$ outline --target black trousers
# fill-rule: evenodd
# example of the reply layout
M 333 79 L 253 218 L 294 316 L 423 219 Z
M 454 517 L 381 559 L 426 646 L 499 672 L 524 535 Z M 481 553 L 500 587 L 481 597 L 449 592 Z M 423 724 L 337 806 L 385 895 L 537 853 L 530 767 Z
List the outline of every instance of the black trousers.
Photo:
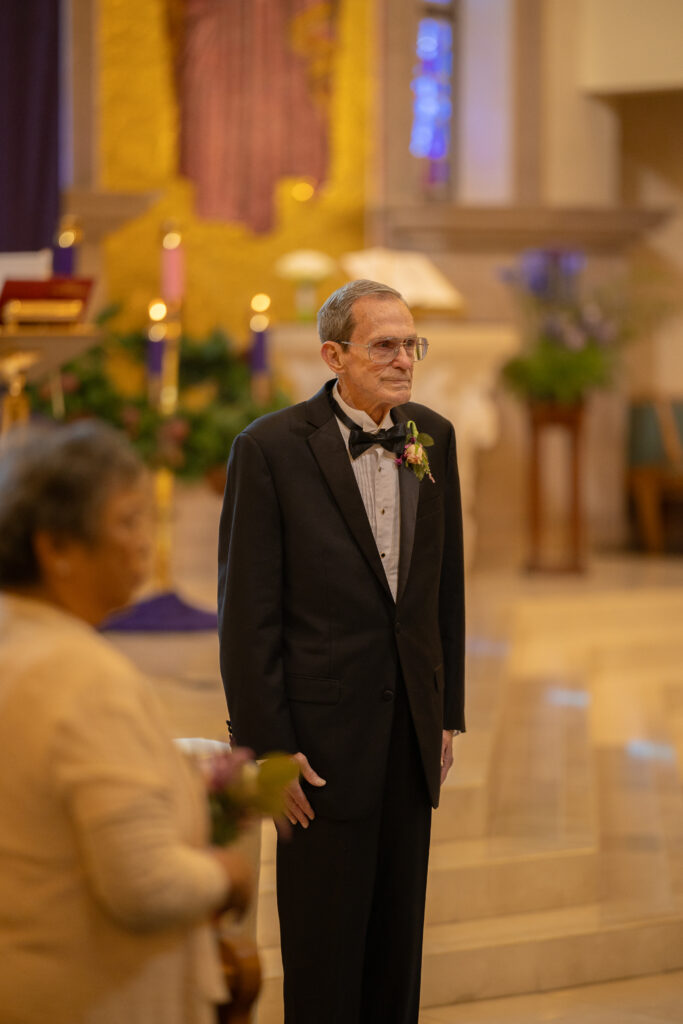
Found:
M 370 817 L 341 821 L 316 816 L 307 830 L 296 825 L 291 839 L 277 842 L 277 887 L 284 972 L 285 1024 L 417 1024 L 418 1016 L 424 911 L 431 821 L 431 809 L 416 738 L 402 681 L 397 681 L 393 723 L 382 802 Z

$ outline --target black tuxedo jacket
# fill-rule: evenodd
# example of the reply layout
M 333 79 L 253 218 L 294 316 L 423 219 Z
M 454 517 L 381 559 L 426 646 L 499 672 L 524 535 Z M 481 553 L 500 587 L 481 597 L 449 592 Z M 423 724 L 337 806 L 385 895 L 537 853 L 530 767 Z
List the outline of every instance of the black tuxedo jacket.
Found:
M 401 520 L 398 594 L 394 602 L 344 443 L 328 398 L 331 381 L 310 400 L 256 420 L 235 441 L 231 452 L 220 527 L 218 600 L 221 670 L 236 743 L 253 748 L 258 757 L 272 751 L 303 752 L 328 785 L 306 791 L 316 811 L 338 819 L 367 815 L 379 799 L 384 775 L 399 665 L 404 679 L 432 804 L 439 804 L 442 729 L 464 729 L 464 605 L 462 525 L 454 430 L 447 420 L 425 407 L 410 402 L 391 411 L 395 422 L 412 420 L 436 442 L 427 450 L 435 483 L 419 480 L 406 467 L 399 468 Z

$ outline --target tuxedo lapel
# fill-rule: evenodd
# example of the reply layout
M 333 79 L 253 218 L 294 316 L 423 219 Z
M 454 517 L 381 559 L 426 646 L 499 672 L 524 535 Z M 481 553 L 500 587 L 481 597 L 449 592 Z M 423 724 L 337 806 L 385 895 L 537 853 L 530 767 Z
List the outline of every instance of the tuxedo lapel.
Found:
M 312 452 L 336 502 L 354 538 L 390 599 L 393 599 L 357 483 L 349 461 L 349 456 L 327 398 L 324 399 L 330 412 L 328 419 L 307 439 Z
M 402 467 L 399 470 L 399 482 L 401 513 L 400 532 L 400 551 L 397 604 L 403 594 L 407 581 L 412 558 L 420 482 L 415 474 Z
M 402 466 L 398 469 L 399 477 L 400 509 L 400 534 L 399 567 L 397 594 L 397 605 L 400 600 L 407 582 L 412 556 L 414 541 L 416 520 L 420 486 L 420 482 L 413 472 Z M 401 406 L 394 408 L 392 417 L 396 423 L 406 422 L 408 417 Z

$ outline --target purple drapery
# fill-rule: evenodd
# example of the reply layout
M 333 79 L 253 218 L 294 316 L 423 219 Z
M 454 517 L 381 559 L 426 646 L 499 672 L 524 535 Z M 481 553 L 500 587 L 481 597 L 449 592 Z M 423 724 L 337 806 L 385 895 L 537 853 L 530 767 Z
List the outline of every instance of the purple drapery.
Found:
M 0 251 L 31 251 L 50 246 L 56 228 L 59 212 L 59 23 L 60 5 L 58 0 L 1 0 L 0 5 Z
M 266 231 L 272 226 L 274 185 L 281 176 L 298 175 L 320 184 L 326 176 L 328 156 L 327 122 L 336 0 L 186 0 L 178 66 L 181 118 L 180 170 L 196 184 L 197 211 L 204 217 L 248 223 L 255 231 Z

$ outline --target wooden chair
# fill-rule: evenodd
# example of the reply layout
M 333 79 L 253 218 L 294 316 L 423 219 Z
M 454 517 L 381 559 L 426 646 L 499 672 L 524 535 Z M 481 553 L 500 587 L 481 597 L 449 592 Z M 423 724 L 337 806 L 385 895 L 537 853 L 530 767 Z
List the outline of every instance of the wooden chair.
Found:
M 247 937 L 234 935 L 227 936 L 219 934 L 219 947 L 226 984 L 231 995 L 231 1001 L 217 1007 L 217 1024 L 249 1024 L 251 1017 L 251 1011 L 258 995 L 261 984 L 261 971 L 257 948 L 254 942 Z
M 662 553 L 665 547 L 664 504 L 667 500 L 683 500 L 683 402 L 660 396 L 634 404 L 631 420 L 631 463 L 628 474 L 628 489 L 634 501 L 637 525 L 643 545 L 649 553 Z M 642 421 L 639 437 L 637 419 L 638 415 Z

